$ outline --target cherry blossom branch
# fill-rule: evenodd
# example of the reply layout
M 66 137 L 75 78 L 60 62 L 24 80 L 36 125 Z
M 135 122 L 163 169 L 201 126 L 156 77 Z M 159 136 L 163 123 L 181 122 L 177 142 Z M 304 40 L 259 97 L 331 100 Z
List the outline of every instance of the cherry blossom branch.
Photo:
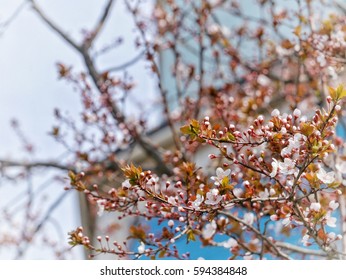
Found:
M 50 218 L 54 211 L 62 202 L 67 196 L 69 193 L 66 191 L 64 191 L 49 207 L 45 215 L 41 220 L 30 233 L 33 238 L 42 228 Z M 15 258 L 16 259 L 20 259 L 25 253 L 28 248 L 29 248 L 30 244 L 29 242 L 22 242 L 20 248 L 19 246 L 17 254 Z M 23 228 L 26 229 L 26 227 Z
M 298 205 L 294 204 L 293 203 L 293 208 L 295 212 L 296 215 L 298 216 L 300 220 L 304 225 L 308 232 L 309 236 L 311 236 L 315 241 L 320 248 L 326 253 L 329 258 L 335 258 L 335 255 L 339 255 L 341 254 L 329 246 L 326 246 L 323 242 L 318 236 L 314 228 L 312 228 L 310 224 L 305 220 L 305 218 Z
M 206 136 L 202 134 L 200 134 L 197 136 L 205 140 L 208 140 L 221 143 L 229 143 L 233 145 L 246 146 L 253 146 L 251 147 L 259 146 L 263 144 L 269 142 L 265 139 L 259 142 L 240 142 L 233 140 L 226 139 L 222 139 L 211 137 Z
M 92 58 L 89 53 L 90 45 L 84 42 L 81 46 L 74 42 L 70 37 L 48 18 L 38 6 L 34 0 L 29 0 L 32 4 L 34 9 L 38 14 L 43 21 L 49 26 L 58 34 L 82 56 L 91 78 L 99 91 L 102 95 L 104 91 L 101 87 L 101 76 L 97 70 L 94 62 Z M 136 141 L 143 149 L 149 155 L 154 159 L 162 172 L 167 174 L 171 174 L 171 169 L 167 167 L 167 164 L 163 161 L 162 156 L 158 150 L 149 140 L 144 138 L 141 134 L 139 134 L 135 128 L 130 128 L 131 126 L 127 122 L 125 117 L 114 102 L 108 98 L 109 104 L 110 102 L 111 113 L 114 119 L 120 123 L 124 123 L 123 124 L 130 129 L 132 135 Z M 109 7 L 108 11 L 105 11 L 104 16 L 101 17 L 101 21 L 106 16 L 109 14 L 109 10 L 113 1 L 109 1 L 107 7 Z M 101 24 L 102 29 L 103 24 Z
M 167 95 L 167 91 L 163 88 L 162 81 L 161 72 L 155 60 L 155 55 L 151 49 L 144 30 L 137 18 L 136 13 L 138 12 L 136 8 L 132 8 L 129 2 L 125 0 L 126 7 L 129 10 L 133 17 L 133 19 L 138 30 L 144 43 L 147 59 L 150 62 L 152 71 L 156 75 L 157 79 L 157 85 L 161 96 L 164 109 L 164 113 L 165 113 L 168 125 L 170 128 L 172 135 L 173 142 L 176 148 L 180 150 L 179 138 L 177 134 L 176 129 L 171 118 L 170 109 L 168 102 Z
M 235 216 L 228 212 L 222 211 L 216 211 L 221 215 L 223 215 L 245 226 L 256 234 L 258 238 L 262 239 L 263 242 L 267 243 L 270 248 L 274 251 L 276 255 L 282 257 L 283 259 L 290 260 L 291 258 L 286 254 L 279 249 L 275 244 L 275 243 L 270 240 L 265 236 L 257 229 L 253 226 L 246 223 L 241 219 Z

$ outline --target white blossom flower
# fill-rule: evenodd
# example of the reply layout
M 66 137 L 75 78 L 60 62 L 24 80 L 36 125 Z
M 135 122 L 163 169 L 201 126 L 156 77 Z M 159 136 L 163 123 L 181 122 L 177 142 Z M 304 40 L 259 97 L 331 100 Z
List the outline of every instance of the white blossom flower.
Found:
M 243 259 L 246 260 L 252 260 L 253 259 L 253 255 L 251 253 L 247 252 L 244 256 Z
M 259 198 L 264 199 L 268 198 L 269 197 L 269 193 L 267 189 L 265 189 L 265 190 L 259 193 Z
M 278 174 L 277 173 L 279 165 L 278 161 L 276 159 L 272 158 L 272 160 L 273 160 L 271 164 L 272 168 L 272 172 L 268 175 L 273 178 L 274 177 Z
M 222 199 L 222 196 L 219 195 L 219 191 L 217 189 L 213 189 L 207 193 L 206 196 L 207 200 L 206 198 L 205 204 L 211 205 L 215 205 L 219 203 Z
M 280 218 L 275 214 L 274 214 L 270 216 L 270 220 L 272 221 L 276 221 Z
M 229 169 L 225 170 L 225 171 L 220 167 L 219 166 L 216 170 L 216 175 L 218 176 L 212 176 L 211 179 L 212 180 L 216 182 L 214 184 L 218 186 L 219 185 L 221 184 L 222 180 L 230 174 L 231 170 Z
M 329 243 L 330 242 L 331 242 L 335 240 L 336 238 L 336 234 L 333 232 L 329 232 L 327 235 Z
M 219 33 L 220 31 L 220 25 L 216 24 L 212 24 L 208 26 L 207 27 L 207 32 L 211 35 L 215 35 Z
M 122 184 L 122 188 L 124 189 L 128 189 L 132 186 L 131 185 L 129 181 L 129 179 L 125 180 Z
M 253 213 L 245 213 L 244 217 L 243 218 L 244 223 L 246 223 L 248 225 L 252 225 L 254 222 L 255 217 Z
M 290 155 L 292 152 L 292 146 L 289 145 L 281 150 L 281 156 L 284 157 L 287 155 Z
M 306 246 L 310 245 L 309 241 L 308 241 L 310 237 L 309 235 L 305 234 L 303 237 L 301 242 L 302 242 L 304 246 Z
M 260 74 L 257 79 L 257 82 L 262 86 L 268 86 L 270 84 L 271 80 L 266 76 L 262 74 Z
M 243 194 L 243 190 L 240 188 L 236 188 L 234 189 L 233 190 L 233 194 L 236 196 L 234 197 L 241 198 Z
M 298 149 L 300 148 L 302 144 L 304 144 L 307 140 L 306 136 L 300 133 L 296 133 L 293 137 L 289 139 L 289 144 L 287 147 L 283 148 L 281 152 L 281 156 L 285 156 L 291 154 L 293 149 Z
M 202 195 L 198 194 L 196 195 L 196 199 L 194 202 L 193 200 L 192 207 L 196 209 L 199 208 L 199 207 L 204 200 L 204 197 Z
M 202 231 L 202 235 L 204 239 L 209 239 L 215 234 L 217 226 L 215 221 L 213 219 L 213 221 L 205 226 Z
M 159 182 L 159 178 L 157 177 L 152 177 L 147 181 L 146 185 L 147 187 L 148 188 L 155 192 L 159 192 L 159 189 L 160 187 L 158 183 Z
M 321 209 L 321 204 L 317 202 L 313 202 L 312 204 L 311 202 L 310 209 L 317 212 Z
M 101 216 L 103 214 L 105 207 L 105 203 L 108 201 L 105 199 L 100 199 L 96 201 L 98 206 L 98 213 L 97 211 L 98 216 Z
M 140 245 L 140 247 L 139 245 L 137 249 L 139 254 L 143 254 L 145 251 L 145 245 L 142 241 Z
M 322 168 L 320 168 L 317 173 L 317 178 L 321 181 L 326 184 L 330 184 L 334 182 L 335 178 L 335 173 L 333 171 L 327 172 Z
M 338 77 L 338 76 L 334 67 L 330 66 L 328 66 L 327 69 L 328 73 L 332 80 L 336 80 Z
M 282 220 L 282 224 L 285 226 L 288 226 L 291 222 L 291 214 L 287 214 L 285 218 L 285 219 Z
M 336 227 L 336 222 L 337 220 L 334 216 L 333 218 L 329 212 L 328 212 L 325 217 L 326 223 L 329 227 Z
M 332 200 L 331 202 L 330 200 L 329 207 L 330 208 L 334 211 L 335 210 L 339 207 L 339 203 L 334 200 Z
M 176 198 L 172 196 L 168 197 L 168 201 L 167 199 L 168 203 L 169 203 L 173 205 L 176 205 Z
M 283 135 L 287 133 L 287 129 L 284 127 L 282 127 L 280 131 L 281 134 Z
M 339 160 L 338 160 L 335 166 L 337 171 L 338 171 L 342 174 L 345 174 L 346 172 L 346 162 L 344 159 L 343 161 Z
M 307 137 L 304 135 L 300 133 L 296 133 L 293 138 L 293 141 L 291 138 L 289 141 L 290 145 L 292 145 L 292 147 L 298 149 L 303 144 L 307 141 Z
M 280 115 L 280 111 L 278 109 L 274 109 L 271 114 L 272 117 L 278 117 Z
M 279 167 L 282 174 L 286 175 L 290 175 L 295 173 L 295 161 L 289 158 L 285 158 L 284 161 L 285 162 L 279 162 Z
M 324 54 L 320 52 L 316 59 L 320 66 L 322 67 L 326 66 L 327 62 Z
M 229 248 L 231 249 L 238 246 L 238 242 L 233 238 L 229 238 L 227 241 L 223 242 L 223 247 L 225 248 Z
M 301 112 L 297 107 L 293 112 L 293 116 L 297 118 L 299 118 L 301 116 Z

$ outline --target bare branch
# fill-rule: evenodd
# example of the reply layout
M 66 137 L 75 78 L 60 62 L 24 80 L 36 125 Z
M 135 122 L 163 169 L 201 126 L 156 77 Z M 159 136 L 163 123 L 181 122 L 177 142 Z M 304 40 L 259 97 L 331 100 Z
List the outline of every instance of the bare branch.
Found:
M 88 49 L 92 44 L 93 42 L 100 33 L 103 28 L 106 21 L 110 13 L 111 9 L 112 6 L 115 1 L 113 0 L 109 0 L 103 12 L 103 13 L 97 23 L 90 35 L 90 36 L 84 43 L 84 47 Z
M 35 236 L 41 229 L 44 225 L 50 218 L 54 211 L 62 202 L 67 196 L 70 193 L 66 191 L 64 191 L 50 206 L 45 215 L 42 219 L 33 230 L 31 234 L 33 236 Z M 30 244 L 31 243 L 25 242 L 23 246 L 18 248 L 18 251 L 16 256 L 15 259 L 18 259 L 22 257 L 28 248 Z
M 23 9 L 27 3 L 26 1 L 24 2 L 22 2 L 13 13 L 7 20 L 1 23 L 0 24 L 0 28 L 1 28 L 0 32 L 0 36 L 4 33 L 5 29 L 9 27 L 9 25 L 13 22 Z
M 58 34 L 75 49 L 80 52 L 81 51 L 81 47 L 76 43 L 74 42 L 72 38 L 71 38 L 61 29 L 56 24 L 52 22 L 53 21 L 46 16 L 46 15 L 40 8 L 36 3 L 34 0 L 27 0 L 31 3 L 34 10 L 45 23 L 50 27 Z
M 242 224 L 252 231 L 256 234 L 258 238 L 262 239 L 263 242 L 267 243 L 268 246 L 272 248 L 272 249 L 275 253 L 276 254 L 284 259 L 288 259 L 287 260 L 291 259 L 290 257 L 280 250 L 279 249 L 276 245 L 275 243 L 274 243 L 270 240 L 257 229 L 251 225 L 246 223 L 241 219 L 235 216 L 228 212 L 222 211 L 218 211 L 218 213 L 227 217 L 233 220 Z
M 110 68 L 104 71 L 105 72 L 114 72 L 121 71 L 131 66 L 136 63 L 142 58 L 143 58 L 144 54 L 145 54 L 145 50 L 143 50 L 136 56 L 130 60 L 126 62 L 123 64 L 116 66 Z
M 68 171 L 69 170 L 74 170 L 74 166 L 64 165 L 54 161 L 42 161 L 32 162 L 18 161 L 4 160 L 0 160 L 0 170 L 1 170 L 8 167 L 20 167 L 28 169 L 38 168 L 43 167 L 45 168 L 50 167 L 54 168 Z
M 307 255 L 312 255 L 316 256 L 327 257 L 328 255 L 324 252 L 322 251 L 312 250 L 291 244 L 277 241 L 275 244 L 278 247 L 284 249 L 286 249 L 293 252 L 302 254 Z

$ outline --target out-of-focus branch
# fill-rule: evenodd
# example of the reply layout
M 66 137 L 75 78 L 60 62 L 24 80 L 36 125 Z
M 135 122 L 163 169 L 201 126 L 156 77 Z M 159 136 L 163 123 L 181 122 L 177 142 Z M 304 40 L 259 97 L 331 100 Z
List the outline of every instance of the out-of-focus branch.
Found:
M 49 26 L 57 33 L 68 43 L 75 49 L 78 51 L 83 58 L 85 65 L 87 68 L 91 78 L 97 88 L 101 94 L 104 94 L 104 90 L 102 88 L 102 78 L 100 74 L 97 70 L 94 62 L 92 58 L 89 53 L 90 45 L 84 44 L 80 46 L 74 42 L 71 38 L 49 19 L 37 5 L 34 0 L 29 0 L 32 4 L 34 9 L 43 21 Z M 156 162 L 162 172 L 167 174 L 171 174 L 171 170 L 167 166 L 157 148 L 149 141 L 145 139 L 137 132 L 136 128 L 130 129 L 132 135 L 136 141 L 147 154 L 151 156 Z M 118 107 L 113 101 L 109 100 L 111 102 L 110 107 L 112 116 L 117 122 L 125 124 L 128 128 L 133 127 L 127 123 L 125 116 L 121 112 Z M 101 22 L 106 20 L 110 10 L 113 1 L 109 1 L 106 10 L 101 18 Z M 102 29 L 103 22 L 100 27 Z
M 282 258 L 287 260 L 291 259 L 288 255 L 281 251 L 276 245 L 257 229 L 251 225 L 246 223 L 241 219 L 228 212 L 222 211 L 218 211 L 218 213 L 227 217 L 235 221 L 244 225 L 245 226 L 250 230 L 255 233 L 258 238 L 262 239 L 262 242 L 265 242 L 272 250 L 276 255 Z
M 84 42 L 84 47 L 89 48 L 92 44 L 103 28 L 106 21 L 110 13 L 111 9 L 112 6 L 115 1 L 113 0 L 109 0 L 100 18 L 96 24 L 88 39 Z
M 80 52 L 81 51 L 81 47 L 61 29 L 46 16 L 46 15 L 40 8 L 36 3 L 34 0 L 27 0 L 31 3 L 34 10 L 46 24 L 50 27 L 58 34 L 75 49 Z
M 177 134 L 176 129 L 171 118 L 170 110 L 167 97 L 167 91 L 163 87 L 162 83 L 162 79 L 159 67 L 155 60 L 155 55 L 151 49 L 148 40 L 146 39 L 146 35 L 140 23 L 136 17 L 137 10 L 136 8 L 132 8 L 129 2 L 125 0 L 125 4 L 127 8 L 132 15 L 134 22 L 137 27 L 145 46 L 145 51 L 147 58 L 151 65 L 152 70 L 157 77 L 157 84 L 162 100 L 165 116 L 166 114 L 167 123 L 170 128 L 172 134 L 173 142 L 176 148 L 180 150 L 179 138 Z
M 130 60 L 126 62 L 123 64 L 109 68 L 110 69 L 105 70 L 105 72 L 112 72 L 121 71 L 131 66 L 137 62 L 142 58 L 143 58 L 144 54 L 145 54 L 145 50 L 143 50 L 136 56 Z
M 275 245 L 280 248 L 285 249 L 292 252 L 301 254 L 306 255 L 311 255 L 323 257 L 327 257 L 327 255 L 325 252 L 314 250 L 309 249 L 300 247 L 292 244 L 277 241 L 276 243 L 275 241 Z
M 69 170 L 74 171 L 74 167 L 73 166 L 65 165 L 52 161 L 40 161 L 34 162 L 18 161 L 4 160 L 0 160 L 0 170 L 1 170 L 8 167 L 20 167 L 24 168 L 29 169 L 44 167 L 46 168 L 49 167 L 67 171 Z
M 345 196 L 341 194 L 338 200 L 340 204 L 340 215 L 342 237 L 342 251 L 345 255 L 346 251 L 346 214 L 346 205 Z M 344 258 L 345 260 L 345 257 Z
M 335 1 L 335 5 L 345 14 L 346 14 L 346 6 L 343 2 L 337 1 Z
M 27 3 L 26 0 L 25 2 L 21 3 L 13 13 L 8 19 L 0 23 L 0 36 L 4 33 L 5 29 L 13 22 L 23 9 Z
M 54 211 L 62 202 L 65 199 L 69 193 L 66 191 L 65 191 L 51 204 L 45 215 L 42 219 L 33 230 L 31 234 L 33 236 L 35 236 L 41 229 L 50 218 Z M 25 242 L 23 246 L 18 248 L 18 251 L 16 256 L 15 259 L 20 259 L 24 254 L 28 248 L 30 244 L 31 243 Z

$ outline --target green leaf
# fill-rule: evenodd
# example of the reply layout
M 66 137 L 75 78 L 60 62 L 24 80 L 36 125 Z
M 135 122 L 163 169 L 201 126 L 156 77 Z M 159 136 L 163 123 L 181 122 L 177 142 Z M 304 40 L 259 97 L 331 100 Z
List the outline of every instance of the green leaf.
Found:
M 233 141 L 237 140 L 236 139 L 234 135 L 230 132 L 227 132 L 226 136 L 228 140 Z
M 181 133 L 186 134 L 190 134 L 191 132 L 190 125 L 185 125 L 180 128 Z
M 164 258 L 166 253 L 165 249 L 164 251 L 163 249 L 161 252 L 160 250 L 159 257 L 160 258 Z
M 196 241 L 196 240 L 193 230 L 189 230 L 187 233 L 187 243 L 189 243 L 191 241 Z
M 346 97 L 346 90 L 344 89 L 344 85 L 341 84 L 335 89 L 331 87 L 328 88 L 330 96 L 334 102 L 335 102 L 345 97 Z
M 336 90 L 334 88 L 330 87 L 328 87 L 329 94 L 332 99 L 332 100 L 336 100 Z
M 314 132 L 315 128 L 311 123 L 301 123 L 300 130 L 301 128 L 301 133 L 308 137 Z

